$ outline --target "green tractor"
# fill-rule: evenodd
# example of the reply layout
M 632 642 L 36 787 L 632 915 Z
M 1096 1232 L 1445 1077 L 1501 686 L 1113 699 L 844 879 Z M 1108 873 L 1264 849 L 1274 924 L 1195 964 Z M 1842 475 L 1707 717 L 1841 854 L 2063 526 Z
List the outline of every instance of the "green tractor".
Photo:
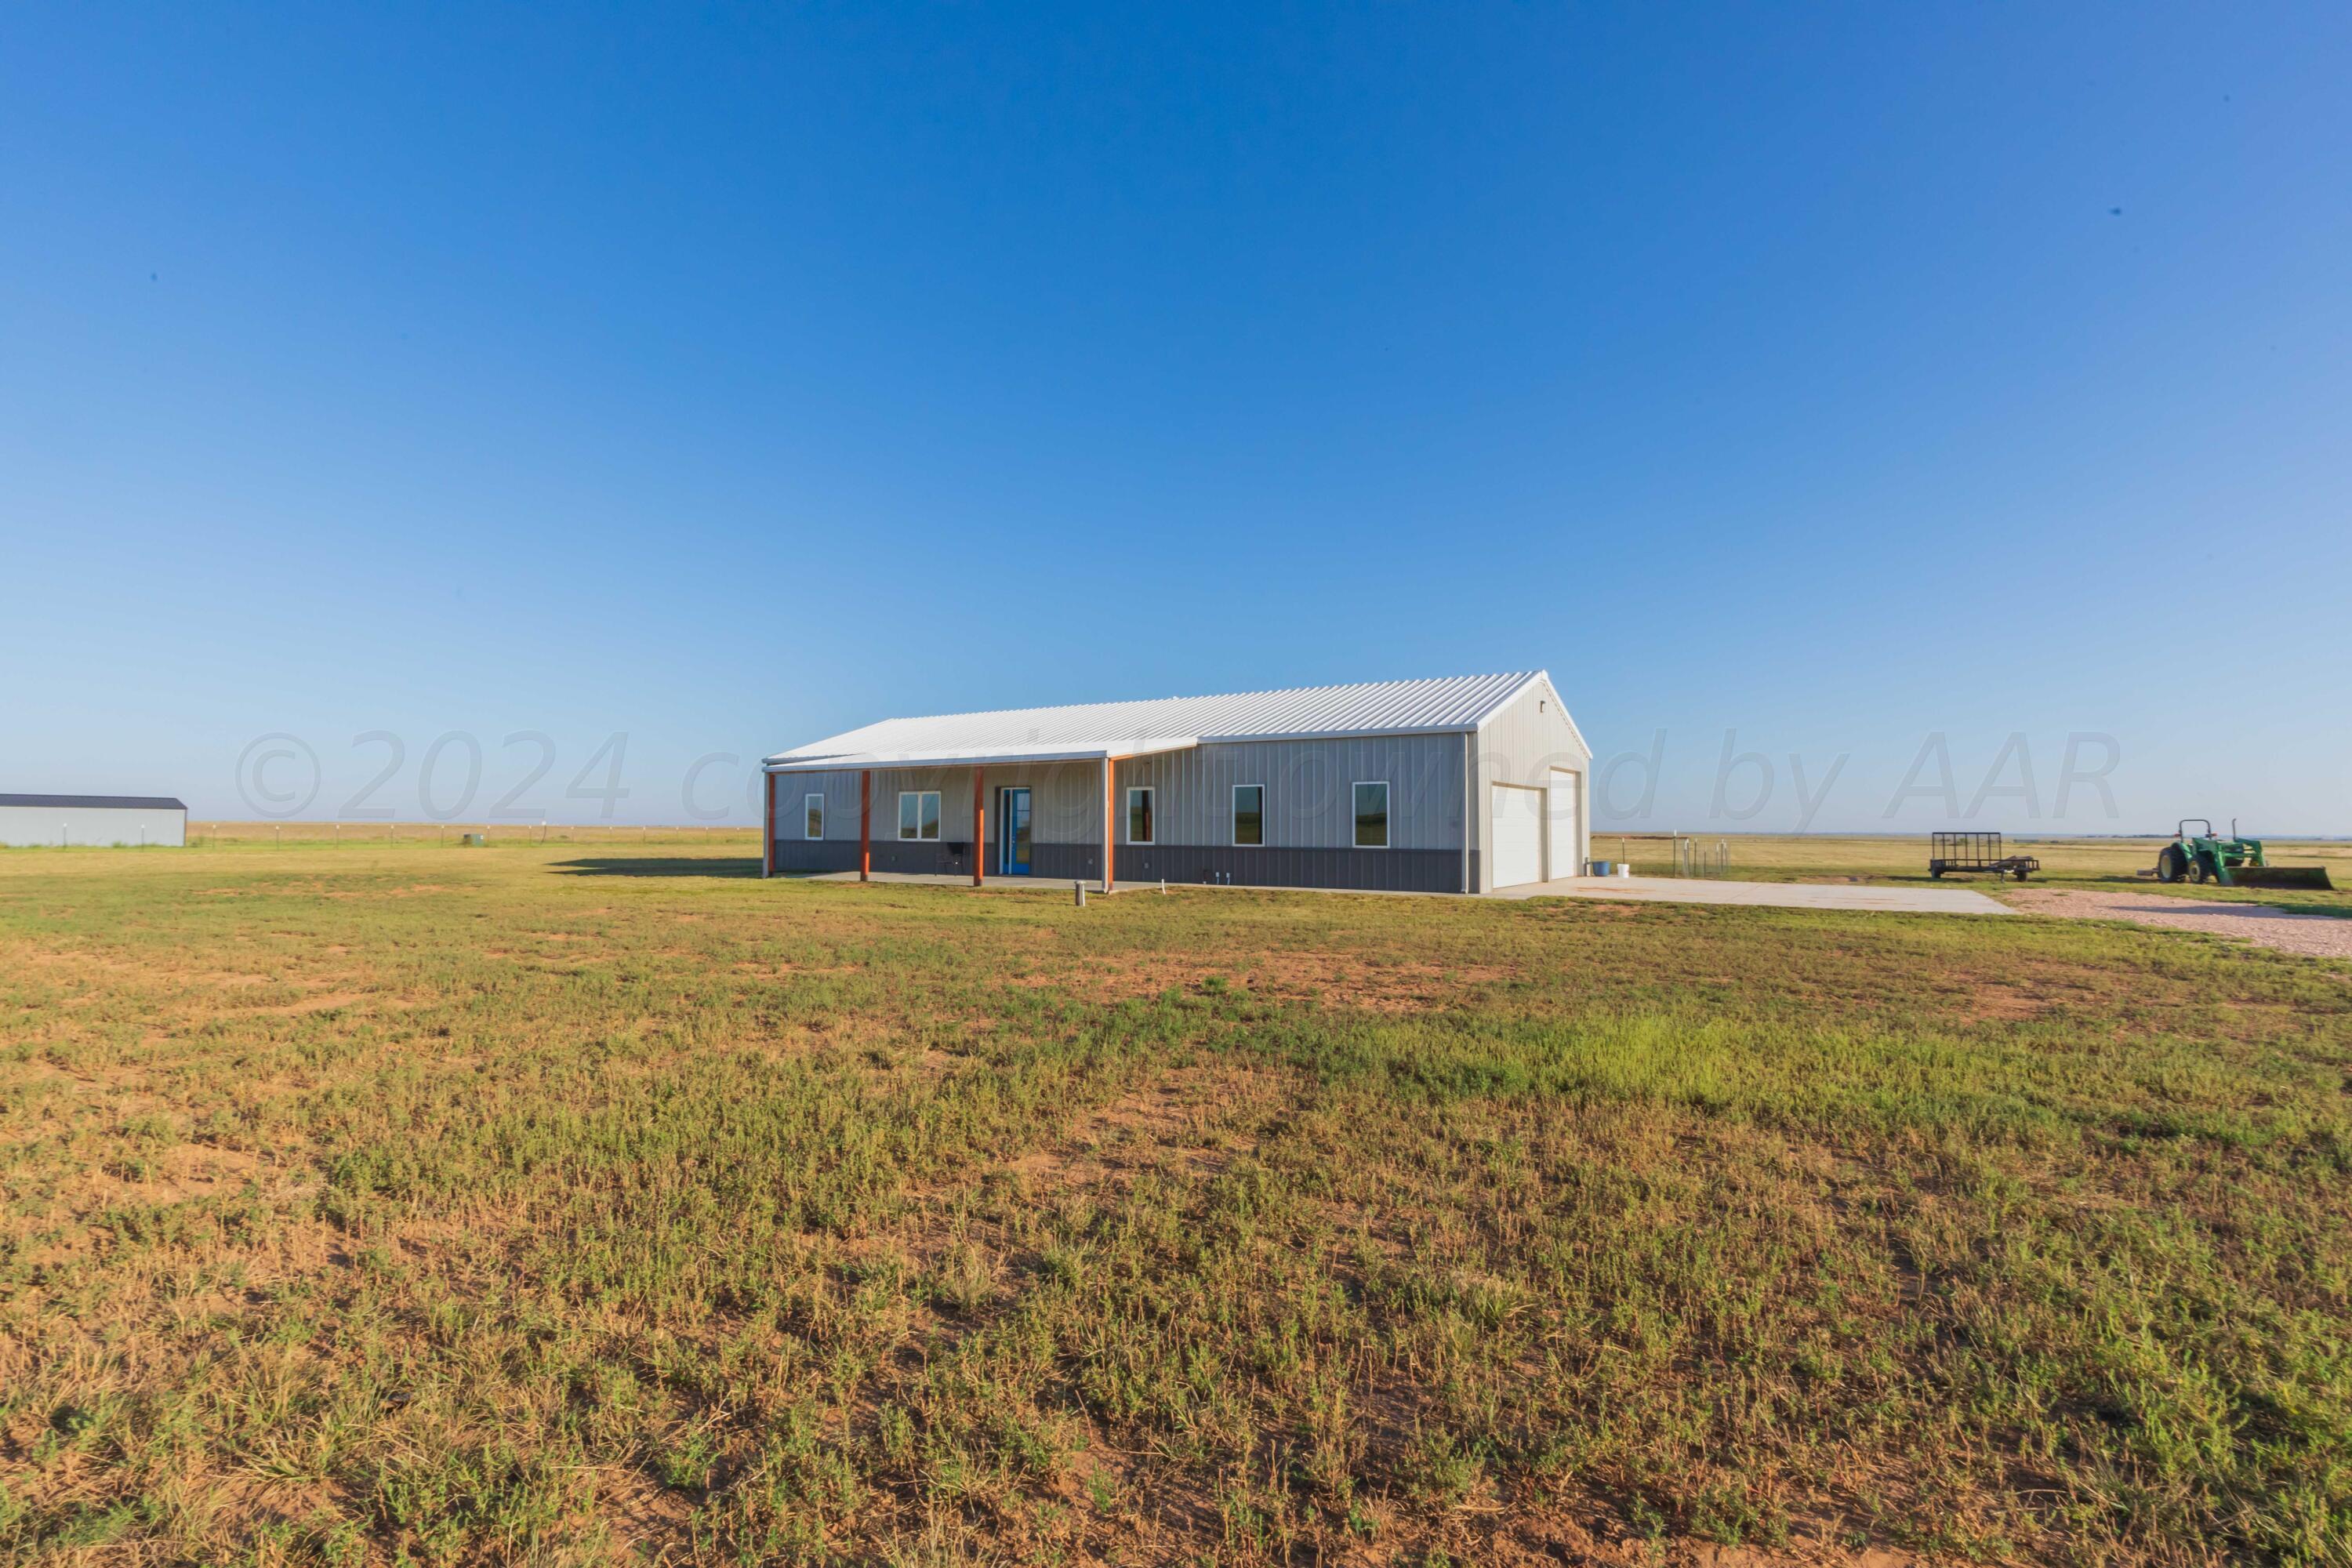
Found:
M 2175 841 L 2160 849 L 2154 875 L 2164 883 L 2212 881 L 2226 887 L 2332 889 L 2327 869 L 2318 867 L 2272 867 L 2267 864 L 2263 841 L 2239 837 L 2234 820 L 2231 837 L 2217 837 L 2210 819 L 2183 819 L 2179 825 Z M 2191 836 L 2188 830 L 2192 822 L 2202 826 L 2202 833 Z

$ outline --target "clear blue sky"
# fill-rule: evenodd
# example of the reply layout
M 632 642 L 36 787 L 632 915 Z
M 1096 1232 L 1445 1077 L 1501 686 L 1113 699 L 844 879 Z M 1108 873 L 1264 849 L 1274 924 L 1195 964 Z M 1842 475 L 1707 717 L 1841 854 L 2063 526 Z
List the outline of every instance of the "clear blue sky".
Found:
M 752 757 L 881 715 L 1548 666 L 1602 757 L 1662 748 L 1651 825 L 1786 828 L 1799 820 L 1787 758 L 1843 767 L 1813 826 L 1916 829 L 1948 824 L 1935 797 L 1884 813 L 1930 734 L 1943 733 L 1964 809 L 2012 731 L 2027 737 L 2043 826 L 2070 733 L 2114 737 L 2116 821 L 2078 788 L 2067 826 L 2115 831 L 2208 812 L 2273 831 L 2352 831 L 2352 12 L 2342 6 L 1358 7 L 77 7 L 19 5 L 0 25 L 0 789 L 173 791 L 204 815 L 241 816 L 237 763 L 257 736 L 292 733 L 320 759 L 313 817 L 336 813 L 403 741 L 402 770 L 365 801 L 412 821 L 461 795 L 467 742 L 444 745 L 428 804 L 416 776 L 436 736 L 478 739 L 478 817 L 552 749 L 520 808 L 593 819 L 607 803 L 565 792 L 609 734 L 626 734 L 616 820 L 676 821 L 698 756 L 704 811 L 743 802 Z M 1710 814 L 1726 731 L 1774 761 L 1774 796 L 1752 817 L 1753 766 Z M 2017 794 L 1988 797 L 1979 826 L 2037 826 Z M 1613 804 L 1640 804 L 1647 763 L 1620 768 Z

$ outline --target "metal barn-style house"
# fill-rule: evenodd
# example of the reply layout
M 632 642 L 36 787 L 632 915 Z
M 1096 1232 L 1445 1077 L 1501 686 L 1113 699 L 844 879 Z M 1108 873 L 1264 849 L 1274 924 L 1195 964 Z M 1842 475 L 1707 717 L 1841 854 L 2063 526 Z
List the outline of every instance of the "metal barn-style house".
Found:
M 767 757 L 763 875 L 835 873 L 1051 878 L 1100 883 L 1151 881 L 1472 893 L 1579 874 L 1588 846 L 1590 751 L 1547 673 L 1540 671 L 887 720 Z

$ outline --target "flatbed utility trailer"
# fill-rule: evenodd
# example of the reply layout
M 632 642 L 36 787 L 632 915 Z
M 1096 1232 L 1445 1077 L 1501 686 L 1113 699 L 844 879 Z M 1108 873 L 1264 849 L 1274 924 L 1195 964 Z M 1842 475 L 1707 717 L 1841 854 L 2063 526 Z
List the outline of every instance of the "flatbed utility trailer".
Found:
M 1957 831 L 1932 833 L 1929 874 L 1938 879 L 1949 872 L 1984 872 L 1998 876 L 2008 875 L 2021 882 L 2042 868 L 2036 857 L 2006 854 L 2001 834 L 1996 832 Z

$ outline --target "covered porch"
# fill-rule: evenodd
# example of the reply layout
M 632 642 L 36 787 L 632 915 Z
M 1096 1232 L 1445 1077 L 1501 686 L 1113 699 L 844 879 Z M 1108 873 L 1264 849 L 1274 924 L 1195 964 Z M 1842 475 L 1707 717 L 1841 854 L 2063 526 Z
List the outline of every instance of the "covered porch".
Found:
M 1199 743 L 1193 737 L 1139 737 L 1051 748 L 1014 745 L 951 753 L 856 752 L 774 760 L 766 765 L 762 875 L 801 874 L 988 884 L 992 880 L 1090 881 L 1105 891 L 1115 890 L 1119 763 L 1129 759 L 1189 749 Z

